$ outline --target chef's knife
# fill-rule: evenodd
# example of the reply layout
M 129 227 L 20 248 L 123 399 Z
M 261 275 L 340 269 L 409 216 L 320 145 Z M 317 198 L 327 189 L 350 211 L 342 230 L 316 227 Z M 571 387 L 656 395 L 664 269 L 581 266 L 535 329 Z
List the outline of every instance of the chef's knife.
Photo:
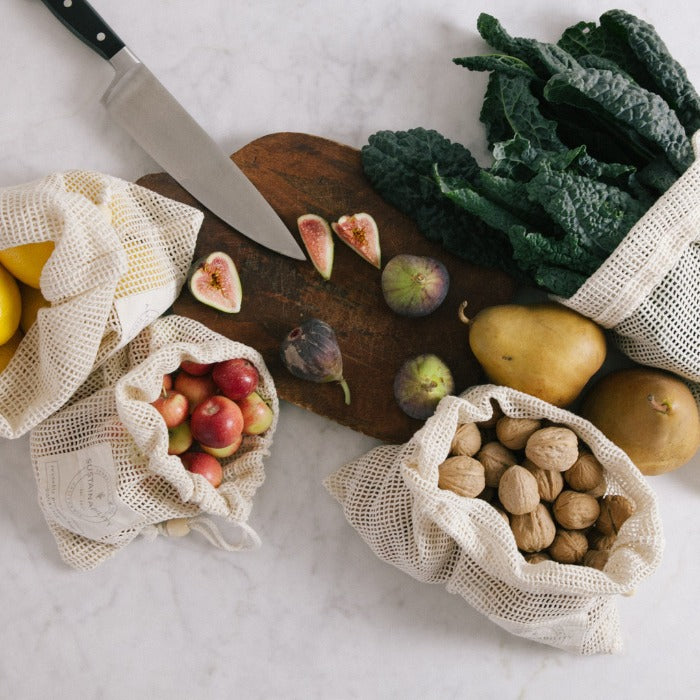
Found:
M 305 259 L 305 255 L 289 231 L 266 200 L 243 173 L 143 64 L 85 0 L 41 0 L 77 36 L 114 67 L 116 75 L 101 100 L 109 113 L 159 165 L 209 210 L 244 235 L 273 250 L 296 259 Z

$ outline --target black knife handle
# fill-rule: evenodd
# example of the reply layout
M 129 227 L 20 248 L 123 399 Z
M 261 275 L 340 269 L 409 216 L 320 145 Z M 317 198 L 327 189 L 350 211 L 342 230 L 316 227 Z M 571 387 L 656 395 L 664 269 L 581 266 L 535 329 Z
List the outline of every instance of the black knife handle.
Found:
M 92 49 L 108 61 L 126 45 L 91 6 L 86 0 L 41 0 L 66 27 Z

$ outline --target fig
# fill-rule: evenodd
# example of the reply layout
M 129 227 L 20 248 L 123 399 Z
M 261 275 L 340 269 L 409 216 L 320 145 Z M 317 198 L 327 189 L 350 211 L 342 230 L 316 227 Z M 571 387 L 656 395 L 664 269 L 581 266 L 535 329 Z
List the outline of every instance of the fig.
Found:
M 297 218 L 297 227 L 310 258 L 315 268 L 326 281 L 331 278 L 334 256 L 334 242 L 330 226 L 326 220 L 316 214 L 305 214 Z
M 435 354 L 426 353 L 410 358 L 404 363 L 395 376 L 394 383 L 394 396 L 401 410 L 411 417 L 420 420 L 425 420 L 433 414 L 440 400 L 454 391 L 454 381 L 450 370 L 443 360 Z
M 319 319 L 312 318 L 291 330 L 281 344 L 280 353 L 282 362 L 292 375 L 302 379 L 318 383 L 338 382 L 343 390 L 346 405 L 350 403 L 350 390 L 343 376 L 343 365 L 341 352 L 334 331 L 330 325 Z
M 377 268 L 381 269 L 381 254 L 378 227 L 372 216 L 364 212 L 340 217 L 337 222 L 331 224 L 333 230 L 340 239 L 348 245 L 365 260 Z
M 697 404 L 689 388 L 681 379 L 661 370 L 635 367 L 613 371 L 596 382 L 584 397 L 580 413 L 625 452 L 644 475 L 651 476 L 665 473 L 680 467 L 691 459 L 700 445 L 700 417 Z
M 217 251 L 198 261 L 193 265 L 188 282 L 189 289 L 197 300 L 218 310 L 228 313 L 236 313 L 240 311 L 242 299 L 242 287 L 236 266 L 230 256 L 223 252 Z
M 418 317 L 430 314 L 444 301 L 449 287 L 449 273 L 441 262 L 431 257 L 406 254 L 400 254 L 389 260 L 382 273 L 381 280 L 382 291 L 387 305 L 397 314 L 410 317 Z

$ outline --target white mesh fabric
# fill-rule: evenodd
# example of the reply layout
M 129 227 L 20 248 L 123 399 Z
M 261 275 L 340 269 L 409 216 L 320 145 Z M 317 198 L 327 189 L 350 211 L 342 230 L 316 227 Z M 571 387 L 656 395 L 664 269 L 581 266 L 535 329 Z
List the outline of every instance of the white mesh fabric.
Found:
M 258 352 L 249 347 L 221 336 L 193 319 L 172 315 L 160 318 L 144 330 L 126 347 L 114 355 L 89 377 L 70 403 L 30 432 L 30 452 L 39 488 L 39 501 L 63 559 L 70 565 L 80 569 L 92 568 L 113 555 L 141 533 L 174 518 L 188 518 L 194 526 L 199 517 L 218 516 L 239 529 L 242 536 L 230 549 L 252 548 L 259 544 L 258 536 L 246 525 L 256 491 L 264 480 L 263 459 L 269 452 L 279 413 L 278 399 L 272 378 Z M 215 489 L 204 477 L 187 472 L 178 456 L 167 455 L 168 433 L 162 418 L 150 404 L 159 395 L 164 374 L 174 371 L 183 359 L 207 363 L 233 358 L 246 357 L 258 368 L 260 379 L 258 392 L 273 409 L 273 424 L 263 436 L 246 436 L 241 447 L 232 457 L 222 460 L 225 480 Z M 65 507 L 58 515 L 54 504 L 62 475 L 59 468 L 54 482 L 47 481 L 44 472 L 47 463 L 58 461 L 59 456 L 98 448 L 106 443 L 113 463 L 115 488 L 112 500 L 112 513 L 100 522 L 92 522 L 89 517 L 73 518 Z M 125 520 L 114 523 L 115 503 L 125 512 Z
M 700 159 L 700 132 L 693 139 L 696 160 L 674 184 L 638 222 L 604 263 L 579 289 L 571 298 L 557 300 L 612 330 L 617 344 L 630 358 L 642 364 L 668 370 L 687 380 L 700 404 Z
M 656 498 L 639 471 L 624 453 L 581 417 L 509 388 L 486 385 L 472 388 L 460 397 L 447 397 L 411 440 L 402 446 L 379 446 L 325 479 L 325 487 L 341 503 L 346 518 L 377 556 L 422 582 L 442 584 L 510 633 L 580 654 L 619 652 L 622 642 L 614 595 L 628 594 L 659 565 L 664 543 Z M 455 431 L 459 423 L 486 420 L 492 415 L 491 399 L 496 399 L 507 416 L 548 419 L 571 428 L 605 466 L 607 494 L 623 494 L 634 502 L 637 510 L 622 528 L 604 571 L 583 566 L 566 565 L 551 561 L 529 565 L 518 550 L 512 532 L 499 513 L 485 500 L 465 498 L 438 488 L 438 466 L 448 455 Z
M 171 305 L 184 282 L 203 217 L 200 211 L 156 194 L 135 184 L 86 170 L 53 174 L 29 184 L 0 189 L 0 248 L 52 240 L 56 248 L 41 272 L 41 293 L 52 305 L 39 311 L 37 321 L 23 339 L 8 367 L 0 375 L 0 437 L 18 438 L 66 403 L 90 372 Z

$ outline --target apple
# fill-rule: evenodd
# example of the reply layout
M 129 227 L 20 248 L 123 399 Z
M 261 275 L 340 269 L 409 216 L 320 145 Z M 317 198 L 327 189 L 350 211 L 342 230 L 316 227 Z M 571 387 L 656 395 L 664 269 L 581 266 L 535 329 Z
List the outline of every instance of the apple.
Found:
M 235 358 L 215 363 L 212 369 L 212 378 L 223 395 L 235 401 L 241 400 L 257 389 L 259 378 L 258 370 L 251 362 L 244 358 Z
M 165 374 L 163 377 L 163 382 L 162 386 L 164 391 L 168 391 L 172 389 L 173 387 L 173 379 L 171 374 Z
M 191 413 L 197 405 L 207 398 L 217 393 L 217 388 L 210 374 L 202 375 L 193 375 L 183 371 L 178 373 L 174 382 L 174 389 L 186 396 L 189 402 L 189 409 Z
M 199 474 L 205 478 L 216 488 L 222 483 L 223 477 L 223 470 L 219 461 L 212 455 L 202 452 L 186 452 L 179 457 L 186 469 L 192 473 Z
M 212 366 L 212 363 L 200 363 L 189 360 L 183 360 L 180 364 L 180 368 L 189 374 L 195 376 L 202 376 L 208 374 Z
M 230 445 L 219 448 L 215 448 L 204 444 L 200 444 L 201 449 L 205 452 L 220 459 L 226 458 L 234 454 L 239 448 L 243 439 L 243 434 L 241 433 Z
M 187 398 L 181 393 L 173 390 L 169 391 L 163 390 L 161 394 L 152 404 L 164 419 L 167 428 L 173 428 L 181 424 L 187 417 L 189 413 L 189 403 Z
M 215 448 L 221 448 L 231 445 L 243 429 L 243 419 L 241 411 L 237 404 L 229 398 L 217 394 L 206 399 L 195 407 L 190 418 L 190 425 L 193 436 L 200 444 Z
M 168 454 L 173 455 L 180 455 L 189 449 L 194 441 L 188 421 L 184 421 L 173 428 L 168 429 L 168 435 L 169 439 L 168 448 Z
M 246 397 L 237 402 L 243 417 L 243 433 L 247 435 L 258 435 L 263 433 L 272 425 L 273 415 L 272 410 L 257 392 L 253 391 Z

